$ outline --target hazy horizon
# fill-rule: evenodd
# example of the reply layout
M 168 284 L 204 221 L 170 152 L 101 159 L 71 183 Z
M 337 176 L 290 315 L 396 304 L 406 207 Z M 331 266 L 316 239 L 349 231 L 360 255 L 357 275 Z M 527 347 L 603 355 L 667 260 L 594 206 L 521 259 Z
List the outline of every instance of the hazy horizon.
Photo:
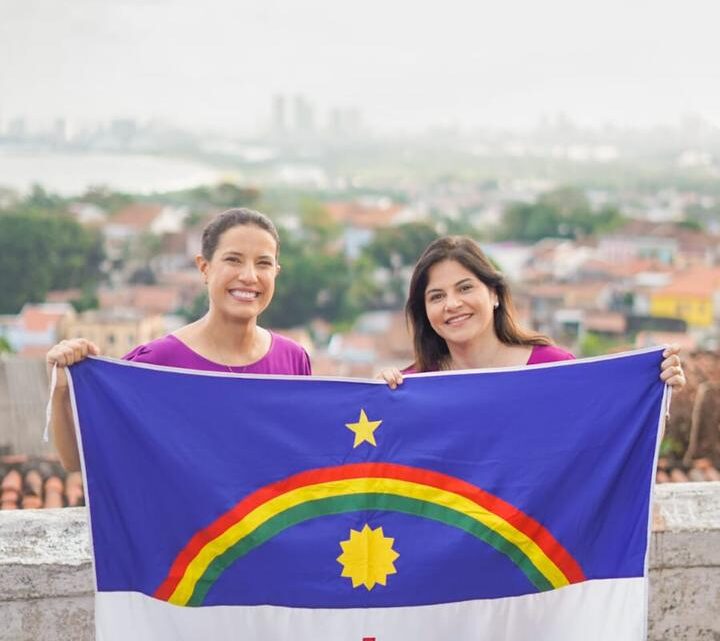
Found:
M 24 117 L 34 123 L 63 118 L 78 124 L 117 118 L 156 119 L 188 127 L 240 132 L 263 127 L 270 121 L 273 94 L 302 95 L 314 105 L 320 121 L 331 107 L 357 107 L 368 126 L 389 131 L 444 125 L 524 128 L 561 113 L 581 126 L 675 124 L 694 114 L 720 127 L 720 40 L 716 36 L 715 5 L 708 0 L 672 0 L 662 3 L 612 0 L 590 6 L 567 0 L 495 3 L 448 0 L 437 10 L 407 2 L 368 0 L 361 5 L 342 6 L 328 0 L 309 0 L 297 5 L 271 0 L 260 2 L 169 0 L 3 0 L 0 27 L 0 120 Z

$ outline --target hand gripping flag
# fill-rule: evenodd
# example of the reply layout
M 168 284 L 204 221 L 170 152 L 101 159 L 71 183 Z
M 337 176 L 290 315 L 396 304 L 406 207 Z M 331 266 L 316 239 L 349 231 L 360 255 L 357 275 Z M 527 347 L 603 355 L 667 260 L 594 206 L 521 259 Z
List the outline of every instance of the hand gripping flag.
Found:
M 89 501 L 96 581 L 96 623 L 98 640 L 407 641 L 471 640 L 638 641 L 645 638 L 650 495 L 666 390 L 659 379 L 659 349 L 625 355 L 517 369 L 411 376 L 394 392 L 381 382 L 207 374 L 98 359 L 87 360 L 71 368 L 71 387 Z

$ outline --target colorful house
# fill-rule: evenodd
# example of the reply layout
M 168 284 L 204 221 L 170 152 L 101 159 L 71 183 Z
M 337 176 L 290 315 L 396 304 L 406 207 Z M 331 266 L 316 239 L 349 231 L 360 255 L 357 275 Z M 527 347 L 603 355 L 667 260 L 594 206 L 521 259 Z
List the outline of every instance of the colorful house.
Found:
M 668 285 L 655 291 L 650 294 L 650 316 L 665 317 L 679 318 L 686 321 L 689 327 L 700 328 L 710 328 L 720 316 L 720 268 L 713 269 L 696 269 L 681 273 Z

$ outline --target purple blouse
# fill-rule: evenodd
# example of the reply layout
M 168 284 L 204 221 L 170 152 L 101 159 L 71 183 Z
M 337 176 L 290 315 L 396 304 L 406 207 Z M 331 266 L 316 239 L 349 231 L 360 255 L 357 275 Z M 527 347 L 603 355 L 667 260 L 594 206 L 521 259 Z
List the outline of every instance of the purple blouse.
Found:
M 533 365 L 545 363 L 569 360 L 576 360 L 573 354 L 559 347 L 551 345 L 544 346 L 540 345 L 534 345 L 526 365 Z
M 136 347 L 122 358 L 130 361 L 195 370 L 257 374 L 294 375 L 311 375 L 311 367 L 308 354 L 300 345 L 289 339 L 271 331 L 271 345 L 267 353 L 260 359 L 247 365 L 229 366 L 210 361 L 191 349 L 179 339 L 171 334 Z
M 573 354 L 563 349 L 553 345 L 534 345 L 526 364 L 527 366 L 553 362 L 569 360 L 576 360 Z M 417 373 L 413 366 L 411 366 L 401 371 L 405 374 L 410 374 Z

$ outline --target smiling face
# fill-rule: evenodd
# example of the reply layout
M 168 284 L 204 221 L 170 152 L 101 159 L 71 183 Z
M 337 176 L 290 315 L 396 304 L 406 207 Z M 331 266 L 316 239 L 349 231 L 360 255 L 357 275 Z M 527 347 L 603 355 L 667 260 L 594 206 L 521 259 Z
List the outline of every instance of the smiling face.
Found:
M 454 260 L 443 260 L 433 265 L 428 271 L 428 282 L 425 291 L 425 310 L 428 320 L 434 331 L 450 345 L 464 345 L 494 334 L 493 315 L 497 297 L 494 291 L 489 288 L 472 272 Z
M 274 292 L 275 280 L 280 268 L 277 261 L 277 243 L 270 233 L 254 225 L 244 224 L 232 227 L 223 232 L 212 256 L 209 260 L 198 255 L 196 262 L 207 283 L 211 314 L 218 314 L 239 320 L 253 320 L 269 305 Z

